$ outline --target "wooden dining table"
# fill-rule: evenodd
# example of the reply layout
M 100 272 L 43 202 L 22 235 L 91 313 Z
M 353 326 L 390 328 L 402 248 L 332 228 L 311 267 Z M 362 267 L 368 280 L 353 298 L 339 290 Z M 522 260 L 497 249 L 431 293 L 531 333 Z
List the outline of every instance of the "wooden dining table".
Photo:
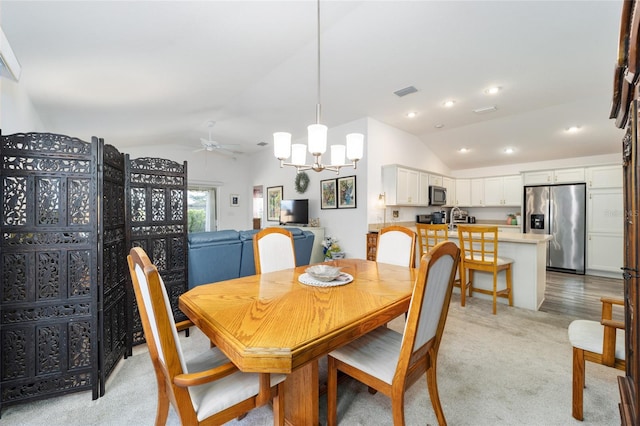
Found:
M 354 259 L 342 259 L 324 263 L 342 267 L 342 272 L 352 276 L 354 280 L 347 284 L 325 287 L 303 284 L 298 280 L 308 266 L 197 286 L 180 296 L 179 307 L 242 372 L 287 373 L 285 407 L 287 424 L 318 426 L 319 385 L 318 359 L 335 349 L 390 321 L 408 310 L 417 269 Z

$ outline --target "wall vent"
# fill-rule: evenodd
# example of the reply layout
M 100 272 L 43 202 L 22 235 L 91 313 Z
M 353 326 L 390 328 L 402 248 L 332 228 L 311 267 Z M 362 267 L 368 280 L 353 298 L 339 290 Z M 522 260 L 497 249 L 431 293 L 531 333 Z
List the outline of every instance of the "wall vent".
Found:
M 487 106 L 489 107 L 485 107 L 474 109 L 473 112 L 478 114 L 482 114 L 496 111 L 497 110 L 496 106 Z
M 402 89 L 396 90 L 398 91 L 393 92 L 396 96 L 401 97 L 417 92 L 417 89 L 413 86 L 409 86 Z

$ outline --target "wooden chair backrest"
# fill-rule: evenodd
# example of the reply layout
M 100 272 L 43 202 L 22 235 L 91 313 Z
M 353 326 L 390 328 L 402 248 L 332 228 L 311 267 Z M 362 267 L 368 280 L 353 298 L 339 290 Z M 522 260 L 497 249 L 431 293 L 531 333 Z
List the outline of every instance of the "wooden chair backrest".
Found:
M 152 263 L 143 249 L 139 247 L 135 247 L 130 250 L 128 262 L 134 290 L 143 327 L 151 359 L 157 374 L 163 375 L 168 386 L 167 392 L 175 391 L 173 384 L 173 379 L 176 375 L 188 372 L 183 355 L 166 289 L 157 269 Z
M 494 226 L 458 225 L 458 229 L 459 243 L 461 251 L 462 261 L 465 263 L 484 265 L 497 265 L 498 257 L 498 227 Z
M 282 228 L 273 227 L 264 229 L 253 235 L 254 260 L 255 264 L 256 274 L 266 273 L 286 269 L 294 268 L 296 264 L 294 241 L 291 232 Z
M 440 242 L 448 240 L 448 225 L 444 224 L 416 224 L 416 226 L 418 237 L 419 253 L 422 255 L 426 253 L 437 244 Z
M 380 230 L 378 237 L 376 256 L 376 261 L 379 262 L 411 267 L 415 267 L 415 255 L 416 233 L 407 228 L 399 226 L 389 226 Z
M 452 242 L 446 241 L 438 244 L 421 258 L 418 276 L 413 292 L 407 319 L 397 368 L 394 379 L 394 387 L 398 378 L 407 377 L 416 368 L 420 368 L 422 359 L 428 353 L 429 362 L 435 363 L 448 312 L 454 282 L 461 250 Z

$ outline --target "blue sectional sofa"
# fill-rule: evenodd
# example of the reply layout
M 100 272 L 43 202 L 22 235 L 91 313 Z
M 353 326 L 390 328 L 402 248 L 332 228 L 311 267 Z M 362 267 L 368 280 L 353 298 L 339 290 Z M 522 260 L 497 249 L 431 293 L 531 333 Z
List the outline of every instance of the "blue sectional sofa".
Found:
M 220 230 L 222 231 L 193 233 L 189 234 L 188 239 L 189 288 L 202 284 L 216 282 L 255 274 L 255 267 L 253 249 L 253 236 L 258 230 L 239 231 L 231 230 Z M 297 267 L 309 264 L 314 238 L 314 233 L 298 228 L 285 228 L 293 234 Z

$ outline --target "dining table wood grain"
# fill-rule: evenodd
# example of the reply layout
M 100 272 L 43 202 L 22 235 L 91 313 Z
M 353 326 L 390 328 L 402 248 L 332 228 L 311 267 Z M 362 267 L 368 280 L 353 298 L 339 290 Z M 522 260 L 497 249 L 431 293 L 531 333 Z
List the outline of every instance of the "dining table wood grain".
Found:
M 358 259 L 341 259 L 324 263 L 342 267 L 342 271 L 353 276 L 353 281 L 339 286 L 319 287 L 300 283 L 298 279 L 308 266 L 234 279 L 195 287 L 179 297 L 179 307 L 232 362 L 243 372 L 287 373 L 285 405 L 287 423 L 298 425 L 318 425 L 318 359 L 339 347 L 390 321 L 408 310 L 413 287 L 417 273 L 416 269 Z

